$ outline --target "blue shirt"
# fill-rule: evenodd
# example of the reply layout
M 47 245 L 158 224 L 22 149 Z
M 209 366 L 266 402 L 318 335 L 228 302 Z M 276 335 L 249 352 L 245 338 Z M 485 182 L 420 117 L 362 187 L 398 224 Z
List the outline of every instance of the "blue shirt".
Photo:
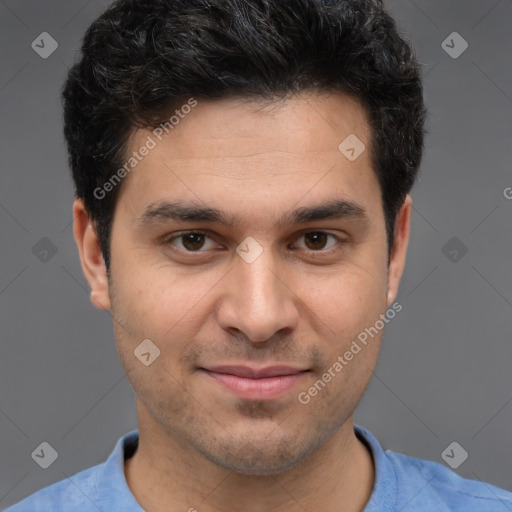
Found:
M 372 494 L 363 512 L 512 512 L 512 493 L 486 483 L 462 478 L 454 472 L 441 464 L 411 457 L 387 450 L 383 450 L 376 438 L 365 429 L 355 425 L 355 432 L 359 439 L 364 442 L 372 454 L 375 466 L 375 481 Z M 124 458 L 132 456 L 138 444 L 138 431 L 134 430 L 119 439 L 112 453 L 105 462 L 87 469 L 38 491 L 6 510 L 5 512 L 118 512 L 144 512 L 131 493 L 124 476 Z

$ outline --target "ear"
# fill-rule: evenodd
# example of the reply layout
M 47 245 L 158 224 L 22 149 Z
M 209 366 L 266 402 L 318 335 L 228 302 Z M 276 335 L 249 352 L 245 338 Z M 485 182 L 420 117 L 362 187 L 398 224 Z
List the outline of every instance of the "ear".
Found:
M 395 220 L 393 246 L 391 252 L 390 261 L 388 269 L 388 290 L 387 305 L 390 306 L 397 296 L 399 285 L 405 265 L 407 248 L 409 239 L 410 229 L 410 220 L 412 208 L 412 197 L 408 194 L 405 199 L 403 204 Z
M 96 229 L 86 209 L 82 199 L 76 199 L 73 204 L 73 217 L 74 221 L 73 230 L 74 236 L 79 252 L 82 269 L 91 289 L 91 301 L 96 308 L 108 310 L 111 308 L 108 278 L 105 263 L 98 238 L 96 233 Z

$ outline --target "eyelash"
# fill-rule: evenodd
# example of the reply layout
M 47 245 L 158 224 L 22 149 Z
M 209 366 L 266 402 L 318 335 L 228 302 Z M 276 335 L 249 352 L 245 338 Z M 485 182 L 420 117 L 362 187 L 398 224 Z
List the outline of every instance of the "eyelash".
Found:
M 316 250 L 301 249 L 308 253 L 313 257 L 319 257 L 332 255 L 343 249 L 341 247 L 345 242 L 345 241 L 333 234 L 322 230 L 313 230 L 311 231 L 307 231 L 300 234 L 299 238 L 309 234 L 324 234 L 333 238 L 338 242 L 334 248 Z M 211 238 L 206 231 L 185 231 L 173 234 L 172 236 L 167 237 L 162 240 L 163 246 L 172 245 L 174 241 L 188 235 L 194 234 L 203 235 L 209 238 Z M 191 251 L 184 249 L 174 248 L 181 253 L 190 254 L 198 254 L 205 253 L 205 250 Z

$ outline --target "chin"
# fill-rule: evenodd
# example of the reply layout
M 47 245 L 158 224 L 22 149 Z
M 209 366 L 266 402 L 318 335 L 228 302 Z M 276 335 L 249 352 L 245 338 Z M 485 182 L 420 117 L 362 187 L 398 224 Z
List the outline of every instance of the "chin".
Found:
M 267 436 L 260 440 L 255 436 L 253 441 L 247 441 L 247 437 L 237 441 L 235 435 L 220 442 L 217 438 L 208 446 L 196 446 L 197 450 L 206 458 L 216 465 L 239 474 L 257 476 L 269 476 L 282 474 L 299 464 L 318 448 L 322 441 L 316 437 L 309 443 L 304 440 L 299 440 L 296 436 L 270 440 Z

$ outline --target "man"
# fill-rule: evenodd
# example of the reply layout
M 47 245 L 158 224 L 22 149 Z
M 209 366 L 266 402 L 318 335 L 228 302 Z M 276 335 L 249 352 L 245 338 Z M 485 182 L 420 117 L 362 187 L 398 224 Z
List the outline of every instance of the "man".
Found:
M 39 491 L 11 508 L 8 512 L 115 511 L 283 512 L 488 511 L 512 510 L 512 494 L 491 485 L 461 478 L 442 465 L 383 450 L 373 435 L 353 422 L 354 413 L 376 366 L 383 326 L 402 308 L 396 299 L 407 251 L 412 200 L 409 194 L 419 168 L 423 145 L 425 112 L 419 69 L 411 48 L 397 33 L 396 25 L 378 0 L 253 0 L 119 0 L 86 31 L 80 62 L 71 69 L 64 91 L 65 131 L 75 185 L 74 234 L 94 306 L 111 311 L 119 357 L 136 394 L 139 429 L 121 438 L 107 461 Z

